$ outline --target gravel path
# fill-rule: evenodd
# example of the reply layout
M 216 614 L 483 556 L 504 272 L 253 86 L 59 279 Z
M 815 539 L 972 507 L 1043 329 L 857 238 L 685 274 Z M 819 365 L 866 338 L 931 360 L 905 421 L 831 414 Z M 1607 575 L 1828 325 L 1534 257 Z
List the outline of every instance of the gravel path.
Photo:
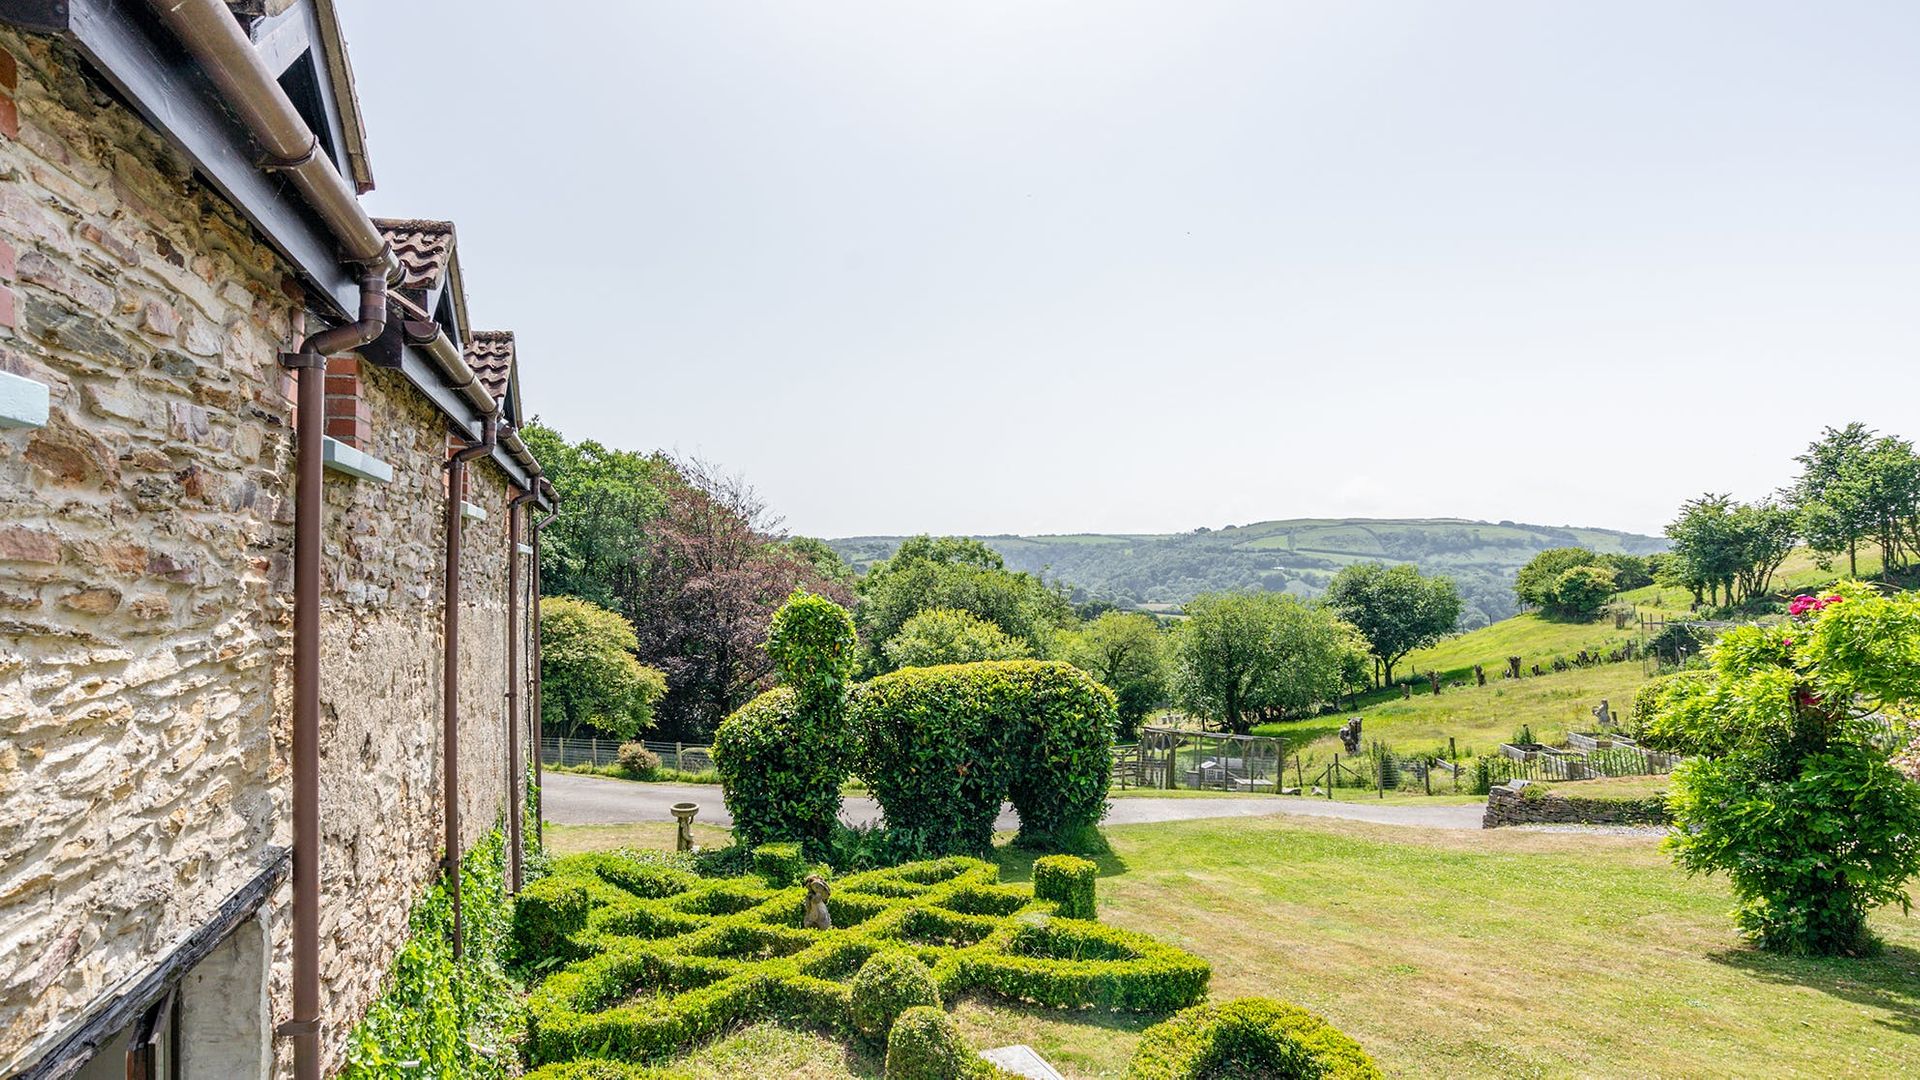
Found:
M 1138 798 L 1114 799 L 1104 824 L 1114 825 L 1202 819 L 1284 815 L 1343 819 L 1422 828 L 1480 830 L 1483 808 L 1478 805 L 1423 806 L 1402 804 L 1384 805 L 1296 797 Z M 718 786 L 639 783 L 586 775 L 550 772 L 543 775 L 544 819 L 561 824 L 618 824 L 671 820 L 669 805 L 689 800 L 700 805 L 697 824 L 731 825 Z M 849 796 L 843 799 L 841 818 L 852 825 L 878 822 L 881 813 L 871 797 Z M 1010 808 L 1004 808 L 995 825 L 1001 829 L 1015 829 L 1019 822 Z

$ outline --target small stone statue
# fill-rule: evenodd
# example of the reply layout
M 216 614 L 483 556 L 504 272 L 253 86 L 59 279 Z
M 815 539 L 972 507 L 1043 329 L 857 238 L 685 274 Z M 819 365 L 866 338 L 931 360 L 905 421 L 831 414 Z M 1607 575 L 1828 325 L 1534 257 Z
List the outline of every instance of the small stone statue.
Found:
M 1438 696 L 1441 692 L 1441 681 L 1437 672 L 1430 670 L 1427 674 L 1427 678 L 1430 684 L 1432 694 Z
M 1486 677 L 1483 665 L 1479 664 L 1474 664 L 1474 672 L 1477 686 L 1484 687 L 1486 684 Z
M 817 874 L 811 874 L 805 879 L 806 897 L 803 927 L 807 929 L 828 930 L 832 928 L 830 913 L 827 904 L 830 888 L 826 881 Z
M 1602 699 L 1600 705 L 1591 711 L 1601 729 L 1611 728 L 1615 724 L 1615 719 L 1610 712 L 1610 702 L 1606 699 Z
M 1339 731 L 1340 738 L 1348 754 L 1353 755 L 1359 753 L 1361 737 L 1362 719 L 1358 717 L 1351 717 L 1342 727 Z

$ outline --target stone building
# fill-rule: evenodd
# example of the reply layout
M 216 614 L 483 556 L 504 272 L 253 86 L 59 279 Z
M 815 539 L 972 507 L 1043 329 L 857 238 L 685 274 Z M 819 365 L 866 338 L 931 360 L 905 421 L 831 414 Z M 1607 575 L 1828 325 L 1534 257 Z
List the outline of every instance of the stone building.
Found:
M 517 834 L 532 716 L 529 529 L 551 492 L 516 432 L 521 416 L 513 335 L 469 328 L 454 228 L 441 221 L 370 221 L 354 200 L 373 180 L 332 0 L 0 0 L 0 1076 L 321 1076 L 340 1067 L 344 1037 L 379 992 L 415 902 L 469 846 L 498 825 Z

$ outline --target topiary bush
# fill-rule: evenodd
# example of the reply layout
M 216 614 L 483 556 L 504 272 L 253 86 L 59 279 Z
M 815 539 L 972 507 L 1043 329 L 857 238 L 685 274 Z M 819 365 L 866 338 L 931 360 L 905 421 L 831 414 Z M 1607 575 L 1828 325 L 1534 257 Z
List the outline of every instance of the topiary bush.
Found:
M 1116 705 L 1113 693 L 1070 664 L 1042 661 L 997 661 L 899 670 L 855 687 L 848 707 L 857 745 L 856 766 L 884 811 L 888 827 L 902 845 L 921 854 L 980 853 L 990 848 L 994 820 L 1003 801 L 1012 801 L 1021 821 L 1019 843 L 1046 847 L 1086 834 L 1105 813 Z
M 767 646 L 783 684 L 751 701 L 725 720 L 715 732 L 713 754 L 738 841 L 751 846 L 767 842 L 799 842 L 824 855 L 838 818 L 841 784 L 846 777 L 852 753 L 846 715 L 847 681 L 854 667 L 856 642 L 852 619 L 845 609 L 824 598 L 797 590 L 772 618 Z
M 993 1066 L 965 1047 L 951 1018 L 938 1007 L 914 1006 L 903 1011 L 895 1021 L 888 1037 L 883 1080 L 989 1080 L 1010 1075 Z
M 856 1030 L 872 1039 L 885 1040 L 895 1020 L 905 1009 L 915 1006 L 930 1006 L 937 1009 L 942 1004 L 938 990 L 927 967 L 904 949 L 878 952 L 863 963 L 851 983 L 851 1019 Z
M 1069 855 L 1050 855 L 1034 860 L 1032 871 L 1035 897 L 1055 901 L 1060 916 L 1088 920 L 1095 919 L 1095 883 L 1098 867 L 1091 861 Z
M 1146 1029 L 1125 1074 L 1127 1080 L 1208 1080 L 1232 1077 L 1256 1077 L 1269 1080 L 1383 1080 L 1384 1075 L 1359 1045 L 1318 1016 L 1291 1004 L 1264 998 L 1242 998 L 1219 1004 L 1208 1004 L 1186 1009 L 1169 1020 Z
M 806 870 L 806 863 L 802 851 L 801 845 L 792 843 L 764 844 L 753 849 L 752 858 L 755 872 L 767 880 L 768 884 L 777 887 L 786 887 L 799 883 Z

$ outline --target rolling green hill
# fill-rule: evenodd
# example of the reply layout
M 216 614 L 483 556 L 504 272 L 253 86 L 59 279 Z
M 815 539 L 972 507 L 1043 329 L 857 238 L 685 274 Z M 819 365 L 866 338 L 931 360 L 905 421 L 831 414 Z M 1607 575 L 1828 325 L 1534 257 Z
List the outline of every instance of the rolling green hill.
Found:
M 1010 567 L 1068 583 L 1079 600 L 1104 600 L 1124 606 L 1171 612 L 1199 593 L 1227 589 L 1263 588 L 1316 596 L 1340 568 L 1361 561 L 1411 562 L 1425 572 L 1443 572 L 1457 580 L 1468 606 L 1463 626 L 1473 627 L 1504 619 L 1518 610 L 1510 590 L 1515 571 L 1541 550 L 1578 545 L 1599 551 L 1646 554 L 1666 549 L 1661 538 L 1608 530 L 1438 518 L 1432 519 L 1288 519 L 1179 534 L 1078 534 L 1031 536 L 978 536 L 1002 555 Z M 902 538 L 877 536 L 830 540 L 832 547 L 859 569 L 890 555 Z

